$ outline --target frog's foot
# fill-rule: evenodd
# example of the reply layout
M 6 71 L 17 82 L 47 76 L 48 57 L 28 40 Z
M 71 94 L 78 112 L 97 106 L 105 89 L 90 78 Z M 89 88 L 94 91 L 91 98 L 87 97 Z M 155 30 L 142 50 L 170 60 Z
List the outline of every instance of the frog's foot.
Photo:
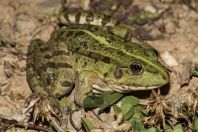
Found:
M 28 104 L 26 108 L 24 108 L 22 112 L 27 115 L 27 114 L 32 113 L 33 122 L 37 122 L 40 118 L 43 123 L 45 120 L 54 126 L 54 127 L 59 128 L 60 128 L 61 119 L 62 115 L 61 113 L 60 106 L 59 102 L 55 98 L 44 95 L 39 94 L 35 94 L 28 98 L 27 103 Z

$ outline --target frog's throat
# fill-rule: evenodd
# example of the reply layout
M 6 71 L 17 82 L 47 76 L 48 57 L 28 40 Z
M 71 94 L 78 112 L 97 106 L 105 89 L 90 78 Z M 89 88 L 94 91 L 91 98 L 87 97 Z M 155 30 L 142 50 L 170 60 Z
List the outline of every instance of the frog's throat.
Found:
M 94 94 L 95 93 L 99 93 L 107 91 L 114 91 L 124 93 L 131 91 L 147 90 L 155 89 L 160 87 L 162 86 L 135 86 L 119 85 L 111 84 L 107 86 L 108 85 L 104 86 L 105 85 L 101 86 L 97 85 L 98 84 L 93 84 L 92 86 Z

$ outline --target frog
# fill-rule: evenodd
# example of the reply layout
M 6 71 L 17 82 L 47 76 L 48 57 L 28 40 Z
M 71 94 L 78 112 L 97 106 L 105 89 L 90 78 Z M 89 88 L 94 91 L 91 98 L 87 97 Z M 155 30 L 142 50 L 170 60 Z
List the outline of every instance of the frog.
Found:
M 115 20 L 109 16 L 100 13 L 84 12 L 79 12 L 71 13 L 65 12 L 60 15 L 60 22 L 62 26 L 53 32 L 49 40 L 45 42 L 39 39 L 32 40 L 28 48 L 27 61 L 27 80 L 31 89 L 32 89 L 33 93 L 56 99 L 63 97 L 69 94 L 74 90 L 74 100 L 77 105 L 83 107 L 83 102 L 86 97 L 93 94 L 99 94 L 106 91 L 113 91 L 123 93 L 128 93 L 132 91 L 149 90 L 155 89 L 163 86 L 169 83 L 170 79 L 168 70 L 162 63 L 156 50 L 144 42 L 134 42 L 130 34 L 130 27 Z

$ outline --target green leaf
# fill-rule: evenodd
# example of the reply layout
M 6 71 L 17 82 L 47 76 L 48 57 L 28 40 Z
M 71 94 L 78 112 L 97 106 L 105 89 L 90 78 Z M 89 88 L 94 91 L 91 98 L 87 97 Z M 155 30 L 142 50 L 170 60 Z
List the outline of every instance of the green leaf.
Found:
M 198 64 L 196 64 L 194 70 L 192 72 L 193 77 L 194 76 L 198 76 Z
M 144 113 L 142 111 L 145 109 L 141 106 L 137 105 L 138 106 L 134 107 L 134 112 L 133 117 L 138 118 L 136 119 L 141 119 Z
M 103 104 L 103 99 L 99 96 L 91 95 L 89 96 L 88 96 L 84 99 L 83 104 L 84 108 L 91 108 L 91 109 L 99 107 Z
M 124 115 L 124 120 L 128 120 L 133 116 L 134 112 L 133 113 L 134 109 L 134 105 L 135 106 L 139 104 L 139 99 L 133 96 L 128 96 L 124 97 L 121 101 L 121 109 Z
M 197 70 L 198 72 L 198 64 L 195 65 L 195 70 Z
M 193 127 L 195 131 L 198 131 L 198 118 L 196 118 L 193 122 Z
M 141 108 L 141 112 L 144 116 L 148 116 L 149 115 L 148 111 L 146 111 L 142 106 Z
M 145 129 L 143 124 L 140 119 L 134 118 L 132 118 L 132 124 L 135 131 L 144 131 Z
M 126 114 L 133 106 L 129 104 L 125 103 L 126 104 L 122 103 L 121 105 L 121 109 L 124 115 L 126 115 Z
M 67 97 L 66 96 L 60 99 L 62 100 L 58 101 L 60 102 L 60 106 L 62 107 L 66 107 L 67 105 Z
M 175 128 L 170 127 L 172 126 L 168 126 L 166 129 L 166 132 L 183 132 L 183 129 L 181 124 L 179 124 L 173 127 Z
M 116 105 L 113 105 L 114 111 L 116 116 L 118 116 L 121 112 L 122 114 L 122 111 L 120 107 Z
M 68 129 L 66 128 L 64 128 L 64 132 L 68 132 Z
M 183 129 L 181 124 L 179 124 L 175 126 L 173 130 L 173 132 L 183 132 Z
M 98 96 L 94 95 L 87 96 L 84 100 L 84 102 L 83 103 L 85 108 L 95 108 L 99 107 L 100 108 L 99 112 L 100 112 L 106 108 L 110 106 L 119 100 L 123 95 L 123 94 L 115 92 L 103 92 L 102 94 Z
M 139 103 L 139 99 L 137 97 L 133 96 L 127 96 L 125 97 L 121 100 L 122 104 L 130 104 L 132 106 L 140 104 Z
M 102 97 L 104 102 L 103 103 L 100 107 L 99 113 L 100 112 L 106 108 L 110 106 L 116 102 L 121 98 L 123 97 L 123 94 L 115 92 L 105 92 L 101 94 L 101 98 Z
M 192 71 L 192 75 L 194 76 L 198 76 L 198 71 L 197 70 L 193 70 L 195 71 Z
M 132 111 L 134 111 L 134 107 L 132 106 L 130 106 L 127 108 L 125 109 L 127 109 L 129 110 L 123 111 L 127 113 L 124 114 L 124 118 L 122 119 L 127 120 L 128 120 L 133 116 L 134 112 Z M 130 107 L 130 109 L 128 109 L 129 108 Z
M 81 118 L 83 126 L 85 127 L 86 131 L 87 132 L 91 132 L 91 129 L 95 128 L 94 127 L 93 123 L 87 118 Z
M 153 127 L 148 129 L 147 129 L 143 131 L 140 132 L 157 132 L 157 129 Z

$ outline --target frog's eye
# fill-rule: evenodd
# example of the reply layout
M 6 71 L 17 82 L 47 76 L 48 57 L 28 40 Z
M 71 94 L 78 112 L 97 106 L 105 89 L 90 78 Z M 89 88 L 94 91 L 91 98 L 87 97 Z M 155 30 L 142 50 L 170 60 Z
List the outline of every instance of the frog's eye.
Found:
M 113 74 L 115 75 L 113 76 L 117 79 L 120 79 L 123 75 L 123 73 L 121 69 L 120 68 L 116 68 L 116 69 Z
M 143 71 L 143 67 L 140 63 L 136 62 L 135 62 L 130 65 L 130 69 L 133 74 L 139 74 Z

